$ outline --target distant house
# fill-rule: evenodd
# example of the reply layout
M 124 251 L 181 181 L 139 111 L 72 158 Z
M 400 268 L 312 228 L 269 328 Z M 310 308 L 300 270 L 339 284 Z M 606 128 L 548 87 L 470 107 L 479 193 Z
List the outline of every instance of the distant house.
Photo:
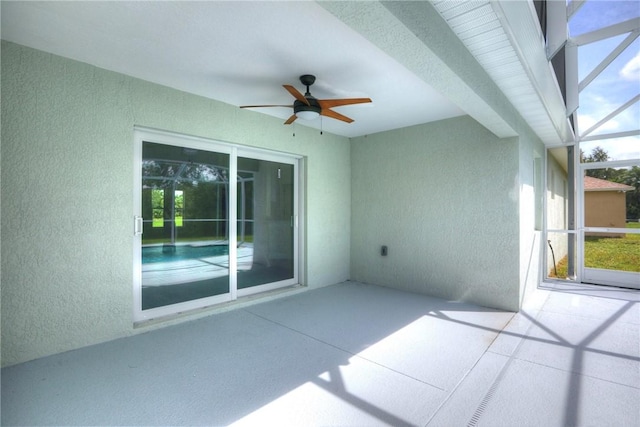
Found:
M 634 190 L 634 187 L 588 176 L 584 176 L 584 189 L 585 195 L 584 199 L 585 209 L 585 227 L 625 228 L 626 224 L 626 199 L 625 192 Z M 623 237 L 625 234 L 617 233 L 586 233 L 587 237 L 595 235 L 602 237 Z

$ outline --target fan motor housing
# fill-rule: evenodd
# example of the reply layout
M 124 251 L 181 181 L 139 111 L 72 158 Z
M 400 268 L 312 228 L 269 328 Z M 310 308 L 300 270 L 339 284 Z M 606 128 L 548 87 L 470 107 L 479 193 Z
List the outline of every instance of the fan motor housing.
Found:
M 321 112 L 321 108 L 319 104 L 315 98 L 311 97 L 306 97 L 310 105 L 308 105 L 299 100 L 295 100 L 293 105 L 294 115 L 302 111 L 311 111 L 320 114 Z

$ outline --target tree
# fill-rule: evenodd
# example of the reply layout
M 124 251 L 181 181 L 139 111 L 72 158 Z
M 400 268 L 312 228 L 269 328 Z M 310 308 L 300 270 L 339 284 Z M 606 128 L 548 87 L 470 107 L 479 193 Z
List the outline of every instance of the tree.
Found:
M 619 178 L 622 171 L 610 168 L 603 168 L 601 169 L 590 169 L 586 170 L 586 175 L 592 177 L 620 183 Z M 591 154 L 585 157 L 583 152 L 581 150 L 581 155 L 583 163 L 587 163 L 604 162 L 612 160 L 604 149 L 597 145 L 592 151 Z
M 603 162 L 611 160 L 608 154 L 604 149 L 599 146 L 596 146 L 592 151 L 590 155 L 586 157 L 584 161 L 587 162 Z
M 626 193 L 627 217 L 629 219 L 640 219 L 640 167 L 634 166 L 630 169 L 623 170 L 619 182 L 634 187 L 636 190 L 628 191 Z

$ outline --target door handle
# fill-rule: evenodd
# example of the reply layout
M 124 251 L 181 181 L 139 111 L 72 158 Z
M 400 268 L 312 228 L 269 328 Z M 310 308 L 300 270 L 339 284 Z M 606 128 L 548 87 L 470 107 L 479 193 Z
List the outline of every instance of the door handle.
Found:
M 139 236 L 143 234 L 143 218 L 140 216 L 134 216 L 134 236 Z

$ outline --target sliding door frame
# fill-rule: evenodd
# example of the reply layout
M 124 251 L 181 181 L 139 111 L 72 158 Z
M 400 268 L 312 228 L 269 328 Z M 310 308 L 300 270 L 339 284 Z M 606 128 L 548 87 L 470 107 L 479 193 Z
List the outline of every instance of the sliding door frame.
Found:
M 241 297 L 279 288 L 303 284 L 304 260 L 303 251 L 304 243 L 304 208 L 303 157 L 298 155 L 256 148 L 215 140 L 143 127 L 134 126 L 134 162 L 133 239 L 133 317 L 134 323 L 147 321 L 236 300 Z M 149 142 L 221 153 L 229 155 L 228 210 L 229 274 L 229 293 L 143 310 L 142 305 L 142 212 L 142 147 L 144 142 Z M 294 214 L 293 225 L 294 230 L 293 237 L 294 277 L 290 280 L 266 284 L 237 291 L 237 177 L 238 173 L 237 162 L 238 156 L 292 164 L 294 169 L 293 210 Z
M 299 183 L 300 179 L 299 167 L 300 161 L 298 158 L 287 155 L 244 147 L 236 149 L 235 155 L 235 159 L 237 165 L 237 158 L 241 157 L 280 163 L 289 164 L 293 166 L 293 216 L 291 219 L 291 225 L 293 229 L 293 278 L 284 280 L 241 289 L 237 289 L 237 275 L 233 278 L 236 279 L 234 288 L 235 292 L 235 298 L 247 296 L 262 292 L 268 291 L 283 287 L 295 285 L 300 283 L 299 274 L 300 238 L 299 231 L 300 215 L 299 211 L 300 207 L 300 187 Z M 237 228 L 234 232 L 234 237 L 237 236 Z M 237 265 L 234 270 L 237 271 Z M 235 222 L 237 225 L 237 217 Z M 237 240 L 235 244 L 237 247 Z

